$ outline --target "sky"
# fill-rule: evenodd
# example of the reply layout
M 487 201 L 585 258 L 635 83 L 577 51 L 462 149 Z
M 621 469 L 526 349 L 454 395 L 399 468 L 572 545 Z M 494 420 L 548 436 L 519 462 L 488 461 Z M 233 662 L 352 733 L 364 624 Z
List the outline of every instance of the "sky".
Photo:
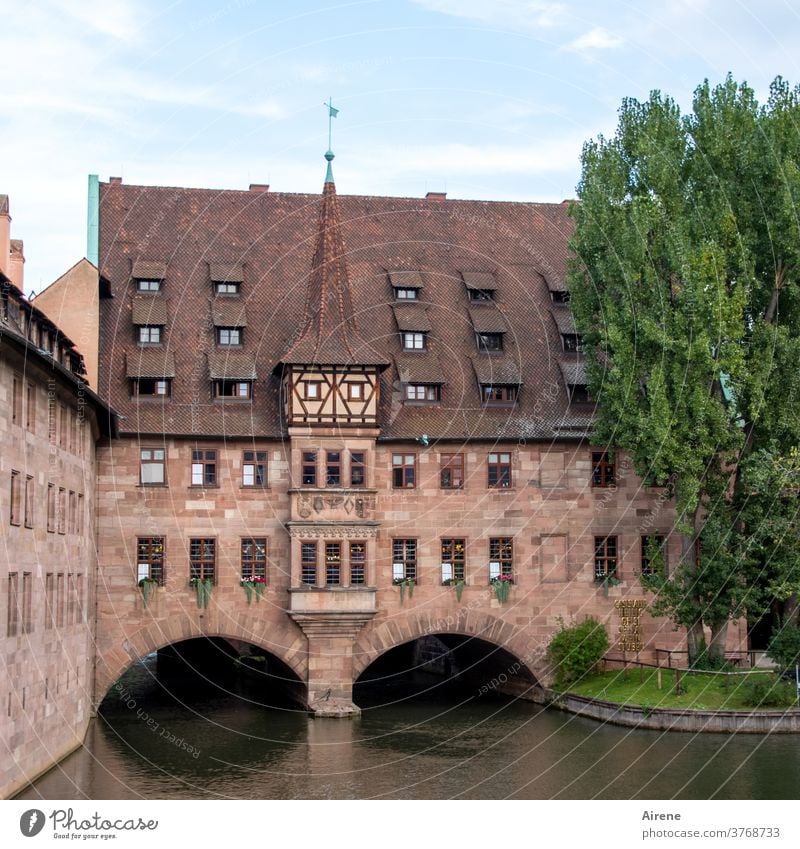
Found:
M 330 95 L 340 114 L 333 120 L 336 182 L 339 193 L 422 197 L 428 191 L 446 191 L 449 197 L 492 200 L 557 201 L 576 196 L 582 143 L 601 134 L 612 135 L 622 98 L 645 99 L 653 88 L 669 94 L 686 108 L 698 83 L 722 81 L 727 73 L 750 83 L 762 99 L 775 75 L 800 83 L 800 5 L 790 0 L 632 0 L 628 3 L 557 0 L 331 0 L 170 2 L 165 0 L 0 0 L 0 52 L 5 70 L 0 88 L 0 192 L 10 195 L 13 237 L 25 240 L 25 290 L 41 290 L 86 253 L 86 175 L 117 176 L 132 184 L 246 189 L 250 183 L 267 183 L 276 191 L 321 192 L 328 125 L 324 102 Z

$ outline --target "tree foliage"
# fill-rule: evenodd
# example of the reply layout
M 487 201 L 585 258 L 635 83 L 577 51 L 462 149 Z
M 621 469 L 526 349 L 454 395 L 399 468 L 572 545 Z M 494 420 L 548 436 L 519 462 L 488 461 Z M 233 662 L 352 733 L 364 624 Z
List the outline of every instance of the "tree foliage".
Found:
M 575 681 L 594 669 L 609 647 L 609 639 L 605 626 L 591 617 L 579 624 L 567 627 L 562 621 L 560 629 L 552 639 L 548 647 L 548 655 L 555 668 L 555 679 L 557 684 L 562 685 Z
M 786 598 L 800 586 L 797 570 L 796 448 L 800 439 L 800 288 L 797 281 L 800 264 L 800 90 L 776 78 L 766 104 L 759 105 L 752 89 L 729 78 L 714 88 L 707 81 L 696 89 L 691 112 L 683 115 L 673 99 L 653 91 L 646 102 L 624 99 L 615 136 L 588 142 L 583 149 L 569 276 L 573 314 L 584 341 L 590 390 L 599 401 L 593 436 L 597 442 L 626 449 L 644 483 L 663 486 L 674 500 L 685 543 L 681 562 L 642 579 L 656 593 L 653 610 L 688 628 L 690 655 L 697 652 L 704 624 L 712 629 L 711 652 L 722 650 L 727 620 L 767 604 L 770 593 Z

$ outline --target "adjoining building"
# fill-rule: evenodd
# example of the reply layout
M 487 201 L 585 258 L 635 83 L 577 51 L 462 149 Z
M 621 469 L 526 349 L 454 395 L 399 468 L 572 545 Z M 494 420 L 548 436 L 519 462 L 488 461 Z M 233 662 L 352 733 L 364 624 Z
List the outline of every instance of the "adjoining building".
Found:
M 73 343 L 50 318 L 23 296 L 23 242 L 10 239 L 9 197 L 0 194 L 0 431 L 3 445 L 0 455 L 0 524 L 2 528 L 0 654 L 3 669 L 0 712 L 0 795 L 9 795 L 81 743 L 94 705 L 96 548 L 95 543 L 96 441 L 109 436 L 114 423 L 106 405 L 87 387 L 83 360 Z

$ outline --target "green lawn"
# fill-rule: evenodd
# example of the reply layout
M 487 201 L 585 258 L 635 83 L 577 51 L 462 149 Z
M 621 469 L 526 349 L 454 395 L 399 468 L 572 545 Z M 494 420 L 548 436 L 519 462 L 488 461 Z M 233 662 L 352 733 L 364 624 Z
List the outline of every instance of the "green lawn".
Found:
M 626 671 L 618 670 L 588 676 L 563 688 L 564 692 L 629 705 L 670 708 L 701 709 L 733 709 L 752 710 L 754 706 L 745 703 L 746 682 L 752 682 L 755 677 L 777 680 L 773 673 L 769 672 L 726 676 L 699 672 L 680 673 L 680 682 L 686 693 L 676 694 L 675 684 L 676 670 L 662 669 L 662 689 L 658 690 L 656 670 L 643 669 L 643 681 L 640 683 L 640 670 L 632 668 Z

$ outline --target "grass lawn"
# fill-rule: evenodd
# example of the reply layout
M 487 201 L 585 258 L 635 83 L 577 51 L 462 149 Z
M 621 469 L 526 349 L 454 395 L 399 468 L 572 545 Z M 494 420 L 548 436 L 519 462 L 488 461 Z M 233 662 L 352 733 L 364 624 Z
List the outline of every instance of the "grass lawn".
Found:
M 680 683 L 685 692 L 679 695 L 675 690 L 675 670 L 662 669 L 662 690 L 657 687 L 657 670 L 644 669 L 641 683 L 639 668 L 626 670 L 615 670 L 586 677 L 563 688 L 563 692 L 619 703 L 640 706 L 707 710 L 724 709 L 754 710 L 753 704 L 745 704 L 744 696 L 749 684 L 756 678 L 777 679 L 771 672 L 736 675 L 724 675 L 696 672 L 680 674 Z M 763 708 L 781 710 L 786 708 Z

